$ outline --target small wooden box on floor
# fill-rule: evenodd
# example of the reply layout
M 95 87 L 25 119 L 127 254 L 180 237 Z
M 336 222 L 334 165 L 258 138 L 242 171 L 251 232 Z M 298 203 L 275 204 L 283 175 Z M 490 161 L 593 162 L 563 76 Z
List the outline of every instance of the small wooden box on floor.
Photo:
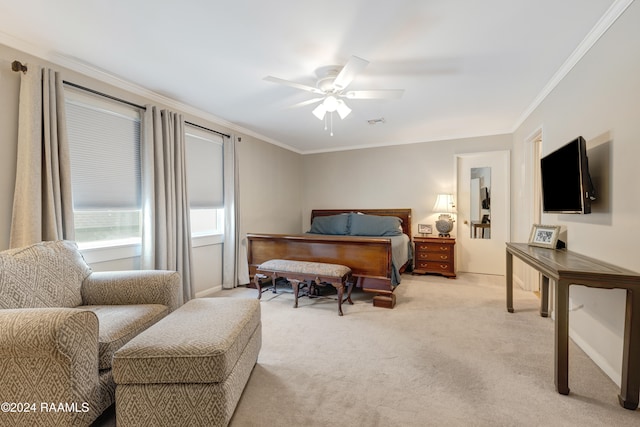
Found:
M 439 274 L 451 278 L 456 278 L 454 256 L 455 238 L 447 237 L 416 237 L 413 238 L 415 245 L 413 274 L 429 274 L 427 273 Z
M 388 308 L 390 309 L 394 308 L 394 307 L 396 303 L 396 298 L 395 294 L 391 294 L 387 295 L 377 295 L 373 297 L 373 303 L 374 307 Z

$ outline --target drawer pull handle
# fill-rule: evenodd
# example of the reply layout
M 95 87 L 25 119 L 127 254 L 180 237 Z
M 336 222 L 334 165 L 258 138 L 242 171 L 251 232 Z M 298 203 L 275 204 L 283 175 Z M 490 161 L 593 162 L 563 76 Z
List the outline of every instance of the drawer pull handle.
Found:
M 448 266 L 446 264 L 444 265 L 441 264 L 440 267 L 443 269 L 447 269 Z
M 441 246 L 440 249 L 440 250 L 444 250 L 442 251 L 449 249 L 446 247 Z
M 441 259 L 444 260 L 448 259 L 448 256 L 446 255 L 441 255 Z

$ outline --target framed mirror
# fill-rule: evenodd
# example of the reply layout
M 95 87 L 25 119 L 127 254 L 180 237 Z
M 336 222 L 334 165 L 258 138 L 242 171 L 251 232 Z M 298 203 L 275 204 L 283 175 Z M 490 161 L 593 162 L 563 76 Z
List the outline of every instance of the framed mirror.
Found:
M 491 167 L 473 167 L 470 172 L 470 221 L 471 225 L 470 229 L 471 239 L 491 239 Z

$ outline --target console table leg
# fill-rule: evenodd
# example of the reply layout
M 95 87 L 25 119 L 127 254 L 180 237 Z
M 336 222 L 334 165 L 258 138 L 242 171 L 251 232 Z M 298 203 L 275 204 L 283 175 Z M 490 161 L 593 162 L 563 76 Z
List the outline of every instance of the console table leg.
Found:
M 568 338 L 569 332 L 569 287 L 570 283 L 564 280 L 558 280 L 554 289 L 556 294 L 554 299 L 555 305 L 555 343 L 554 348 L 555 370 L 555 383 L 557 391 L 561 394 L 565 395 L 569 395 L 568 376 L 568 346 L 569 342 Z
M 506 253 L 506 298 L 507 310 L 510 314 L 514 312 L 513 303 L 513 256 L 508 250 Z
M 548 310 L 549 302 L 548 304 L 549 290 L 549 278 L 543 275 L 541 276 L 542 280 L 541 287 L 540 293 L 541 291 L 541 298 L 540 313 L 541 317 L 548 317 Z
M 621 405 L 627 409 L 634 410 L 638 407 L 640 384 L 640 351 L 640 291 L 635 292 L 628 289 L 626 297 L 626 308 L 624 337 L 621 392 L 618 398 Z

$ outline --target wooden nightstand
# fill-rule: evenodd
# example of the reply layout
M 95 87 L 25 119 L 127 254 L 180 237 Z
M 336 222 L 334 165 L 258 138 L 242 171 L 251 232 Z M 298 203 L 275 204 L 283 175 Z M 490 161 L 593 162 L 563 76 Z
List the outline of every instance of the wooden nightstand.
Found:
M 439 274 L 451 278 L 456 278 L 455 269 L 454 254 L 455 238 L 439 237 L 414 237 L 415 248 L 414 255 L 414 265 L 413 274 L 423 274 L 432 273 Z

